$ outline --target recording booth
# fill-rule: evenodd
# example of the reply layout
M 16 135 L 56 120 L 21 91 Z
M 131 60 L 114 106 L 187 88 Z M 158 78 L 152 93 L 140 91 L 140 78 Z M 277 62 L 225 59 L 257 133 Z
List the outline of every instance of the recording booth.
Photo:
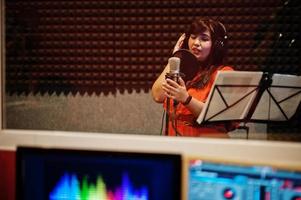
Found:
M 82 130 L 102 132 L 128 132 L 130 128 L 139 134 L 157 134 L 157 127 L 149 125 L 146 129 L 134 126 L 138 124 L 161 124 L 154 120 L 162 113 L 156 112 L 156 117 L 149 117 L 147 113 L 151 113 L 158 109 L 154 106 L 144 107 L 145 103 L 152 103 L 148 95 L 153 82 L 161 72 L 172 52 L 174 44 L 193 19 L 198 16 L 216 18 L 224 24 L 227 30 L 228 50 L 226 64 L 232 66 L 238 71 L 254 71 L 281 74 L 300 75 L 300 5 L 298 0 L 284 0 L 266 1 L 256 0 L 248 2 L 241 0 L 226 2 L 222 0 L 210 1 L 162 0 L 92 1 L 83 2 L 79 0 L 72 4 L 70 0 L 54 1 L 40 1 L 2 0 L 1 22 L 5 25 L 2 30 L 2 47 L 5 51 L 5 86 L 3 90 L 7 95 L 8 106 L 7 111 L 12 114 L 7 116 L 7 128 L 56 130 L 62 127 L 66 130 L 75 131 Z M 268 123 L 266 130 L 271 138 L 282 138 L 281 132 L 296 133 L 300 132 L 300 106 L 297 113 L 289 123 Z M 91 120 L 83 119 L 87 125 L 83 126 L 79 118 L 65 116 L 65 113 L 72 113 L 76 110 L 79 116 L 84 116 L 87 109 L 95 119 Z M 102 118 L 106 115 L 113 115 L 120 112 L 120 122 L 112 125 L 111 117 Z M 112 96 L 119 97 L 125 106 L 115 106 Z M 140 106 L 138 116 L 128 115 L 136 105 Z M 30 101 L 28 108 L 18 106 L 20 103 Z M 122 124 L 127 119 L 133 123 L 129 126 Z M 191 78 L 192 71 L 185 73 L 187 79 Z M 102 105 L 107 109 L 93 109 Z M 127 98 L 127 93 L 131 101 L 126 101 L 121 98 Z M 41 120 L 45 115 L 48 120 Z M 49 119 L 53 123 L 46 123 Z M 62 104 L 68 105 L 61 108 Z M 300 135 L 290 134 L 296 137 Z M 30 119 L 25 118 L 30 115 Z
M 152 0 L 114 0 L 100 1 L 62 0 L 58 1 L 30 0 L 0 0 L 0 36 L 1 92 L 0 104 L 0 200 L 28 200 L 48 199 L 55 200 L 75 199 L 80 200 L 100 199 L 111 200 L 292 200 L 301 200 L 300 89 L 300 2 L 296 0 L 250 1 L 238 0 L 234 1 Z M 230 133 L 230 139 L 207 138 L 171 137 L 159 136 L 162 112 L 151 99 L 150 90 L 154 80 L 161 72 L 170 56 L 182 58 L 182 65 L 194 66 L 194 61 L 186 51 L 171 52 L 174 44 L 190 22 L 199 15 L 218 19 L 227 27 L 228 39 L 227 65 L 234 66 L 238 74 L 222 74 L 217 81 L 205 109 L 198 118 L 198 123 L 209 123 L 213 121 L 234 120 L 241 122 L 258 122 L 265 125 L 263 129 L 252 128 L 246 140 L 245 133 Z M 189 80 L 195 72 L 186 70 L 184 80 Z M 261 79 L 268 81 L 261 87 Z M 260 91 L 254 88 L 265 88 Z M 243 74 L 244 78 L 237 78 Z

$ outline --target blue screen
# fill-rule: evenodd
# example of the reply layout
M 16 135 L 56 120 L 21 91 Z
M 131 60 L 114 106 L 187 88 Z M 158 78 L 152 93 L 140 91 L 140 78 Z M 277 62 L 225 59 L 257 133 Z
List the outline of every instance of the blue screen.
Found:
M 189 164 L 189 200 L 266 200 L 301 200 L 301 173 L 293 171 L 274 169 L 268 166 L 247 166 L 217 163 L 198 160 L 191 160 Z

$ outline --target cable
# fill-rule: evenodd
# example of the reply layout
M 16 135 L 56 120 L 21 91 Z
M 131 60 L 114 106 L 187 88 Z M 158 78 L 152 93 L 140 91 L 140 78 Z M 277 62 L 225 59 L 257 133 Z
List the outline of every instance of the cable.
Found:
M 164 121 L 165 117 L 164 117 L 166 112 L 164 108 L 163 110 L 163 114 L 161 120 L 161 124 L 160 135 L 163 135 L 163 133 Z
M 176 112 L 177 109 L 176 108 L 178 104 L 174 104 L 173 115 L 171 119 L 171 121 L 172 127 L 174 131 L 176 136 L 183 136 L 183 133 L 182 135 L 179 131 L 178 133 L 177 126 L 177 119 L 176 115 L 177 117 Z

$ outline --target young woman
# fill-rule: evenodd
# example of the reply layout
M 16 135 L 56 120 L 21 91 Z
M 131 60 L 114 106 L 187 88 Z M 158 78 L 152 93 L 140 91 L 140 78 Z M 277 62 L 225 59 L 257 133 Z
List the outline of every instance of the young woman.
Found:
M 180 103 L 176 107 L 172 106 L 175 111 L 170 111 L 169 116 L 170 121 L 168 128 L 168 135 L 195 136 L 227 137 L 228 128 L 228 124 L 219 123 L 208 125 L 200 125 L 195 121 L 202 110 L 214 81 L 218 70 L 233 70 L 232 67 L 223 65 L 223 60 L 225 56 L 227 39 L 226 30 L 224 26 L 221 22 L 210 19 L 201 18 L 195 20 L 190 26 L 187 32 L 182 35 L 177 42 L 174 49 L 174 52 L 180 49 L 187 49 L 195 56 L 198 62 L 198 71 L 193 78 L 185 83 L 180 77 L 178 83 L 168 78 L 165 78 L 166 73 L 170 71 L 169 63 L 154 83 L 152 89 L 152 95 L 154 100 L 159 103 L 164 103 L 164 107 L 166 108 L 166 99 L 170 98 Z M 176 119 L 176 125 L 171 122 Z

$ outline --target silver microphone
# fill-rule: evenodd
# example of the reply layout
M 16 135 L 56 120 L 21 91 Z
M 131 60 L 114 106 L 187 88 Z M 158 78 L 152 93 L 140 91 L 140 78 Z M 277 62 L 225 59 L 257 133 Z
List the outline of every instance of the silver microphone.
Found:
M 178 82 L 180 75 L 180 58 L 176 57 L 170 57 L 168 60 L 168 62 L 170 69 L 169 73 L 166 74 L 166 78 L 169 78 L 175 81 L 176 82 Z

